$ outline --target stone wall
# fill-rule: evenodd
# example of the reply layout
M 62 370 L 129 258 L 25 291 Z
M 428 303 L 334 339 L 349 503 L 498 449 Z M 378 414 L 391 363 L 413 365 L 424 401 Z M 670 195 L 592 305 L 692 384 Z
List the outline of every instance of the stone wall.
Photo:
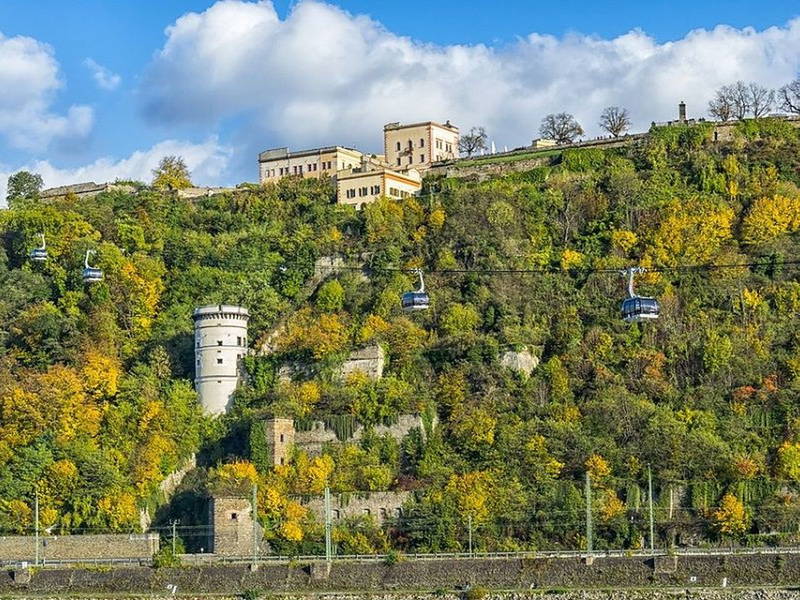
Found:
M 99 558 L 108 559 L 138 558 L 149 559 L 159 550 L 159 535 L 152 534 L 126 534 L 39 536 L 39 558 L 58 560 L 79 560 Z M 35 536 L 0 536 L 0 561 L 33 561 L 36 555 Z
M 354 373 L 361 373 L 374 380 L 382 377 L 385 364 L 385 353 L 382 347 L 378 344 L 371 344 L 351 352 L 339 370 L 338 374 L 340 378 L 344 379 L 348 376 Z
M 255 530 L 252 515 L 252 504 L 249 498 L 233 496 L 214 495 L 209 502 L 209 517 L 208 521 L 211 528 L 210 532 L 209 547 L 210 551 L 218 556 L 246 556 L 252 554 L 254 542 L 254 532 L 258 539 L 259 546 L 261 541 L 261 530 Z
M 94 182 L 82 183 L 45 189 L 40 192 L 40 197 L 44 199 L 63 197 L 69 194 L 79 197 L 91 197 L 103 192 L 116 191 L 132 192 L 136 190 L 133 186 L 125 184 L 105 183 L 98 184 Z
M 404 590 L 453 592 L 471 585 L 495 589 L 541 593 L 552 588 L 589 589 L 605 588 L 603 599 L 614 598 L 607 589 L 638 589 L 640 594 L 636 599 L 653 598 L 656 590 L 673 589 L 682 598 L 691 597 L 686 591 L 712 587 L 720 589 L 724 577 L 729 588 L 759 586 L 784 587 L 797 585 L 800 580 L 800 557 L 796 554 L 781 555 L 702 556 L 678 557 L 675 573 L 655 573 L 651 559 L 641 557 L 597 558 L 591 566 L 578 558 L 477 559 L 405 560 L 390 566 L 380 561 L 364 562 L 334 561 L 329 573 L 312 569 L 309 564 L 288 563 L 262 564 L 254 572 L 247 564 L 227 565 L 187 566 L 175 569 L 117 568 L 110 570 L 80 570 L 48 569 L 32 572 L 28 581 L 23 577 L 16 578 L 15 571 L 0 571 L 0 595 L 17 594 L 64 596 L 82 594 L 165 594 L 167 584 L 175 585 L 180 594 L 241 594 L 249 589 L 263 593 L 305 594 L 343 591 L 352 594 L 399 592 Z M 721 595 L 710 598 L 745 598 L 738 589 L 731 596 Z M 775 598 L 797 598 L 797 592 L 793 591 L 794 596 L 779 596 Z
M 361 516 L 371 516 L 377 523 L 381 524 L 386 520 L 401 516 L 404 503 L 411 498 L 412 493 L 407 491 L 398 491 L 394 492 L 358 492 L 343 494 L 331 494 L 332 521 Z M 325 518 L 324 509 L 324 498 L 320 496 L 302 498 L 301 503 L 311 511 L 319 522 L 324 522 Z
M 311 455 L 317 455 L 321 453 L 324 444 L 338 441 L 335 432 L 329 428 L 321 421 L 314 421 L 309 431 L 295 431 L 295 445 L 299 448 L 304 450 Z M 373 427 L 371 431 L 380 436 L 387 435 L 399 441 L 409 434 L 413 428 L 418 428 L 424 432 L 423 420 L 420 415 L 400 415 L 396 423 L 388 426 L 378 425 Z M 361 439 L 365 432 L 365 428 L 361 424 L 355 428 L 352 438 L 346 441 L 356 442 Z

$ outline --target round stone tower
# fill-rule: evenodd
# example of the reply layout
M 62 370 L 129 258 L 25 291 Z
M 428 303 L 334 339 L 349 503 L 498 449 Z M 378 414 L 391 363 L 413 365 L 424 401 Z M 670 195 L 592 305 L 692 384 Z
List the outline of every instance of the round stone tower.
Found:
M 242 359 L 247 353 L 247 342 L 249 312 L 245 307 L 229 305 L 207 305 L 195 309 L 193 314 L 195 335 L 195 387 L 204 413 L 212 415 L 224 414 L 229 408 L 231 396 L 239 383 L 243 372 Z

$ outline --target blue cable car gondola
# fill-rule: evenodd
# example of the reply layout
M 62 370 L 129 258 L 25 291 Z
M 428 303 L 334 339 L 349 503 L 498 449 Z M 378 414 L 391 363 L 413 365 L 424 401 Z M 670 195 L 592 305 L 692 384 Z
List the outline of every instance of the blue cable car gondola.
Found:
M 35 248 L 30 252 L 29 257 L 32 261 L 41 262 L 48 260 L 48 254 L 46 248 L 46 244 L 45 237 L 44 233 L 41 233 L 41 246 Z
M 94 250 L 87 250 L 85 260 L 82 276 L 84 283 L 96 283 L 103 280 L 103 273 L 101 269 L 89 266 L 89 256 L 96 253 Z
M 645 269 L 638 267 L 632 267 L 621 272 L 628 277 L 628 297 L 622 302 L 621 307 L 622 317 L 625 322 L 630 323 L 656 319 L 659 317 L 660 307 L 658 302 L 655 298 L 638 296 L 634 290 L 633 282 L 635 273 L 643 273 Z
M 421 268 L 416 270 L 419 276 L 420 286 L 417 290 L 404 293 L 401 300 L 401 304 L 404 311 L 414 311 L 427 310 L 429 307 L 429 297 L 425 290 L 423 275 Z

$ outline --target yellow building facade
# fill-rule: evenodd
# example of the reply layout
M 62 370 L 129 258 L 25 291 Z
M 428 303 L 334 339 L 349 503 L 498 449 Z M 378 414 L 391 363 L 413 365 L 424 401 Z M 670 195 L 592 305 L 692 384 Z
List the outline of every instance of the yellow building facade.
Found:
M 422 179 L 416 168 L 403 172 L 398 172 L 383 165 L 372 162 L 364 161 L 361 166 L 337 174 L 337 203 L 352 205 L 359 209 L 381 197 L 399 199 L 418 194 L 422 185 Z
M 300 151 L 290 152 L 284 147 L 264 151 L 259 154 L 259 179 L 260 183 L 274 182 L 284 177 L 297 176 L 305 178 L 327 176 L 333 177 L 340 171 L 358 166 L 361 162 L 363 155 L 359 150 L 338 146 L 333 146 Z
M 392 169 L 403 170 L 409 169 L 426 170 L 435 162 L 454 159 L 458 157 L 459 129 L 448 121 L 444 124 L 429 121 L 410 124 L 390 123 L 384 126 L 384 140 L 385 160 Z

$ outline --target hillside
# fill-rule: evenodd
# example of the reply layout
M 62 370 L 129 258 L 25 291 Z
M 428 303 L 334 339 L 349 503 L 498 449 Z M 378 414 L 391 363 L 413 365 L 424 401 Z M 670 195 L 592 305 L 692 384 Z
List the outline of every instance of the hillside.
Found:
M 272 546 L 281 551 L 320 551 L 322 528 L 291 498 L 297 494 L 395 488 L 418 490 L 416 505 L 386 531 L 362 521 L 336 527 L 341 551 L 442 550 L 466 547 L 468 518 L 473 521 L 476 547 L 484 549 L 579 547 L 582 543 L 584 474 L 594 480 L 595 547 L 638 547 L 647 531 L 647 465 L 651 466 L 657 502 L 657 529 L 662 542 L 794 533 L 800 523 L 800 413 L 797 400 L 800 387 L 800 286 L 796 261 L 800 232 L 800 141 L 797 130 L 777 120 L 741 122 L 731 143 L 713 144 L 707 125 L 662 128 L 631 148 L 565 150 L 546 166 L 482 182 L 429 178 L 423 198 L 376 202 L 361 212 L 334 204 L 330 182 L 292 179 L 191 201 L 148 188 L 100 194 L 93 198 L 17 202 L 1 214 L 0 307 L 3 319 L 0 367 L 0 529 L 30 532 L 34 494 L 38 487 L 43 524 L 61 532 L 131 530 L 139 524 L 138 508 L 155 503 L 157 483 L 195 451 L 213 481 L 252 479 L 261 482 L 260 507 Z M 253 345 L 287 315 L 275 353 L 247 358 L 249 380 L 230 415 L 216 421 L 200 416 L 193 390 L 192 308 L 209 302 L 247 305 Z M 315 458 L 297 456 L 290 467 L 269 471 L 249 434 L 252 422 L 267 415 L 349 419 L 369 427 L 414 412 L 440 418 L 431 436 L 411 435 L 401 443 L 371 435 Z M 625 288 L 619 275 L 597 271 L 638 264 L 650 268 L 753 264 L 749 267 L 649 272 L 637 281 L 641 292 L 660 298 L 663 313 L 658 322 L 627 326 L 618 315 Z M 380 342 L 389 357 L 382 380 L 351 377 L 342 385 L 333 375 L 350 351 L 368 342 Z M 415 276 L 397 269 L 424 268 L 432 309 L 408 316 L 399 307 L 401 293 L 416 286 Z M 358 269 L 334 271 L 310 299 L 303 301 L 316 258 L 336 254 Z M 526 348 L 541 361 L 529 378 L 499 365 L 502 354 Z M 80 282 L 84 251 L 93 247 L 106 279 L 90 287 Z M 276 370 L 289 361 L 307 366 L 297 381 L 280 382 Z M 44 230 L 50 259 L 42 264 L 26 260 Z

